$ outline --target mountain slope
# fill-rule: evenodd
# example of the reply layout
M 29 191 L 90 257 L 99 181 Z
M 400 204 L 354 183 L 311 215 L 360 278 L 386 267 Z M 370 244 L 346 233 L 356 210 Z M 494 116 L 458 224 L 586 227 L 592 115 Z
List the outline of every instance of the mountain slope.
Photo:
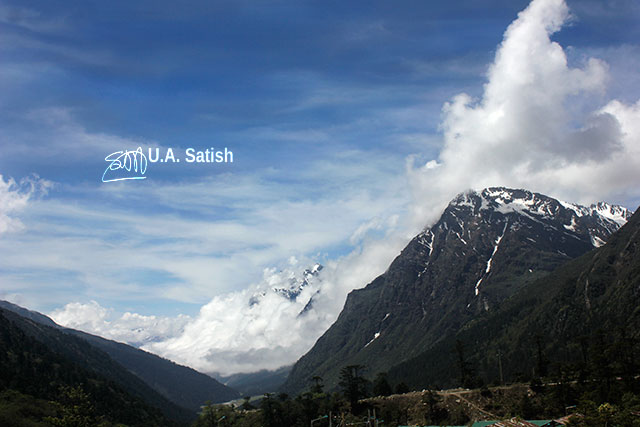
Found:
M 195 414 L 177 406 L 153 390 L 138 378 L 116 363 L 105 353 L 93 347 L 84 340 L 64 333 L 58 329 L 43 325 L 10 311 L 0 308 L 0 328 L 2 371 L 0 386 L 4 389 L 9 388 L 40 398 L 54 398 L 60 386 L 74 386 L 81 385 L 85 390 L 93 394 L 103 413 L 111 414 L 114 419 L 138 424 L 142 418 L 151 420 L 147 425 L 159 424 L 162 417 L 155 411 L 162 411 L 166 416 L 175 420 L 186 421 L 191 420 Z M 147 405 L 155 407 L 151 409 Z
M 78 336 L 108 354 L 112 358 L 168 399 L 177 404 L 193 411 L 199 411 L 201 406 L 206 402 L 219 403 L 229 401 L 240 397 L 239 393 L 235 390 L 222 384 L 211 377 L 194 370 L 140 349 L 79 331 L 67 329 L 68 333 Z
M 490 310 L 528 284 L 545 275 L 563 263 L 600 245 L 628 218 L 629 213 L 623 208 L 602 203 L 588 207 L 574 205 L 524 190 L 491 188 L 478 192 L 472 191 L 461 194 L 452 201 L 435 224 L 415 237 L 393 262 L 387 271 L 364 288 L 351 292 L 338 319 L 306 355 L 296 363 L 283 389 L 291 393 L 298 393 L 308 386 L 311 376 L 322 376 L 328 389 L 337 387 L 339 368 L 351 364 L 361 364 L 367 366 L 371 374 L 386 370 L 401 361 L 416 356 L 446 336 L 456 332 L 471 319 Z
M 456 361 L 450 354 L 457 340 L 464 344 L 467 363 L 486 381 L 495 381 L 499 376 L 497 356 L 500 351 L 505 381 L 514 380 L 516 376 L 535 370 L 536 346 L 541 343 L 540 351 L 546 358 L 567 363 L 584 363 L 588 355 L 584 348 L 597 346 L 598 331 L 603 331 L 606 336 L 620 335 L 624 337 L 624 351 L 632 352 L 640 337 L 640 210 L 638 210 L 625 226 L 612 235 L 606 245 L 564 265 L 546 277 L 528 286 L 504 304 L 498 311 L 471 323 L 457 334 L 437 344 L 421 354 L 394 367 L 389 376 L 398 381 L 405 381 L 413 387 L 424 387 L 434 384 L 446 386 L 455 384 Z
M 275 393 L 285 381 L 292 367 L 293 366 L 285 366 L 275 370 L 263 370 L 252 373 L 240 373 L 227 376 L 218 376 L 217 378 L 226 385 L 238 391 L 244 396 L 261 396 L 267 393 Z
M 125 344 L 109 340 L 80 331 L 61 327 L 48 317 L 36 312 L 28 310 L 11 303 L 0 301 L 0 307 L 10 310 L 22 316 L 26 316 L 37 323 L 55 328 L 63 333 L 76 336 L 109 355 L 114 361 L 121 365 L 153 389 L 177 405 L 195 412 L 207 401 L 217 403 L 231 400 L 239 397 L 239 393 L 208 376 L 194 370 Z
M 11 311 L 23 317 L 31 320 L 38 323 L 55 328 L 61 329 L 62 327 L 57 324 L 50 318 L 38 312 L 27 309 L 7 301 L 0 300 L 0 307 L 6 310 Z

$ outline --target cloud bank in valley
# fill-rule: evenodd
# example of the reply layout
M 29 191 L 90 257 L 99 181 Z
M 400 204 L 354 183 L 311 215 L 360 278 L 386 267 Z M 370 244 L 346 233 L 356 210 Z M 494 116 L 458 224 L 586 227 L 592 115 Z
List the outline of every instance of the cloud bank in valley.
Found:
M 261 283 L 242 291 L 216 297 L 203 307 L 195 318 L 178 322 L 181 331 L 174 336 L 149 332 L 145 348 L 203 371 L 229 373 L 278 367 L 293 362 L 306 351 L 336 318 L 349 290 L 363 286 L 383 271 L 411 234 L 438 215 L 446 202 L 461 190 L 496 185 L 522 187 L 579 202 L 589 202 L 601 199 L 628 200 L 638 196 L 640 177 L 640 103 L 629 105 L 616 100 L 605 99 L 608 75 L 607 64 L 594 58 L 583 58 L 575 64 L 570 63 L 562 46 L 551 40 L 551 36 L 562 28 L 570 17 L 569 9 L 563 0 L 534 0 L 507 29 L 488 72 L 487 81 L 479 100 L 461 93 L 444 105 L 442 123 L 443 145 L 438 158 L 421 165 L 414 157 L 408 160 L 407 171 L 414 199 L 412 217 L 404 222 L 387 218 L 362 225 L 352 236 L 353 242 L 361 242 L 350 255 L 328 263 L 320 276 L 294 302 L 272 291 L 309 265 L 311 260 L 290 265 L 280 271 L 267 270 Z M 110 320 L 99 315 L 94 323 L 73 323 L 83 328 L 101 330 L 108 337 L 112 328 L 107 322 L 126 323 L 123 319 Z M 55 320 L 68 322 L 87 313 L 73 317 L 78 305 L 69 305 L 53 314 Z M 128 328 L 155 328 L 147 323 L 128 318 Z M 366 231 L 379 229 L 385 238 L 366 238 Z M 300 314 L 312 296 L 315 300 L 312 309 Z M 257 305 L 249 303 L 256 294 L 263 295 Z M 117 336 L 126 340 L 126 330 Z
M 58 323 L 67 327 L 86 331 L 118 341 L 123 341 L 135 345 L 141 345 L 153 341 L 168 339 L 182 333 L 191 318 L 185 315 L 180 315 L 176 317 L 146 316 L 135 313 L 127 312 L 118 317 L 113 315 L 113 310 L 105 308 L 95 301 L 91 301 L 87 303 L 69 303 L 64 308 L 53 311 L 50 316 Z
M 201 308 L 197 316 L 192 319 L 186 316 L 172 317 L 143 316 L 127 312 L 123 315 L 118 315 L 94 301 L 87 303 L 70 303 L 49 314 L 59 324 L 98 334 L 104 337 L 138 345 L 147 350 L 204 372 L 227 374 L 277 368 L 294 363 L 336 319 L 348 292 L 367 283 L 385 270 L 391 257 L 395 256 L 407 241 L 388 223 L 387 240 L 368 240 L 352 253 L 337 260 L 329 261 L 318 274 L 308 278 L 308 283 L 293 300 L 277 290 L 296 289 L 305 277 L 304 271 L 313 268 L 313 261 L 309 259 L 299 260 L 292 256 L 282 269 L 269 268 L 264 270 L 262 280 L 246 289 L 217 296 Z

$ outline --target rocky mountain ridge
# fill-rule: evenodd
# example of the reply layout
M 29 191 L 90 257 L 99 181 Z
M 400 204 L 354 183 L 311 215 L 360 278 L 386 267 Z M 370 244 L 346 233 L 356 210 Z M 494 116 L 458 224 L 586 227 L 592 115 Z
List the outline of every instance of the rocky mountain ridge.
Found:
M 551 273 L 532 283 L 501 305 L 499 309 L 472 321 L 455 334 L 449 336 L 415 357 L 398 364 L 389 370 L 389 377 L 394 381 L 404 381 L 412 388 L 435 384 L 445 387 L 459 384 L 455 357 L 451 357 L 451 349 L 458 346 L 464 349 L 464 358 L 470 375 L 484 382 L 495 382 L 501 377 L 507 382 L 533 378 L 559 372 L 558 366 L 564 366 L 562 375 L 570 375 L 565 371 L 573 369 L 578 378 L 597 377 L 604 372 L 615 377 L 626 376 L 625 382 L 637 377 L 637 349 L 640 339 L 640 212 L 636 211 L 626 224 L 609 238 L 606 244 L 562 265 Z M 610 367 L 603 371 L 593 366 L 611 362 Z M 607 345 L 614 345 L 606 351 Z
M 459 329 L 471 319 L 496 308 L 504 300 L 562 264 L 599 246 L 629 218 L 631 213 L 622 207 L 600 202 L 587 207 L 560 201 L 544 195 L 524 190 L 496 187 L 458 194 L 445 209 L 439 220 L 412 239 L 386 272 L 365 287 L 351 292 L 337 321 L 295 365 L 283 389 L 291 393 L 301 392 L 313 376 L 322 376 L 329 389 L 337 387 L 339 368 L 349 364 L 363 364 L 373 373 L 387 370 L 394 365 L 418 354 Z

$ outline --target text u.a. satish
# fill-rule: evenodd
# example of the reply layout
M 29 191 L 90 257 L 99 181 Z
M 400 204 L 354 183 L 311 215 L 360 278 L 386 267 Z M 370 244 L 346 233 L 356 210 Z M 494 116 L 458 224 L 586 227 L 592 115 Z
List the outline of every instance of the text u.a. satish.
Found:
M 187 148 L 185 151 L 185 161 L 188 163 L 233 163 L 233 152 L 226 147 L 222 150 L 216 150 L 212 147 L 203 151 L 192 148 Z M 176 157 L 172 148 L 167 148 L 163 157 L 160 148 L 149 148 L 148 158 L 149 162 L 154 163 L 159 162 L 163 163 L 176 162 L 180 162 L 180 159 Z

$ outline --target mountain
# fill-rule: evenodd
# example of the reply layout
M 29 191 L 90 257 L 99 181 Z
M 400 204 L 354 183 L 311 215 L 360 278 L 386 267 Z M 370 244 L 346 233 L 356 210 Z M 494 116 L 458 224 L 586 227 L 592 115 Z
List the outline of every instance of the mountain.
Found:
M 320 264 L 316 263 L 310 268 L 306 268 L 301 272 L 290 269 L 273 274 L 265 280 L 266 282 L 261 292 L 256 293 L 251 296 L 248 302 L 250 307 L 261 303 L 266 295 L 271 292 L 291 302 L 296 302 L 299 298 L 303 298 L 305 303 L 298 315 L 301 316 L 311 309 L 314 302 L 314 298 L 321 290 L 321 285 L 322 281 L 320 274 L 324 267 Z M 304 290 L 312 290 L 304 295 Z
M 311 269 L 305 269 L 302 274 L 302 278 L 300 279 L 295 276 L 289 278 L 289 286 L 285 287 L 277 287 L 273 288 L 273 291 L 280 295 L 281 295 L 292 301 L 296 300 L 304 288 L 308 287 L 311 280 L 318 277 L 319 273 L 323 268 L 323 266 L 319 264 L 315 264 Z
M 171 424 L 160 413 L 171 419 L 183 422 L 193 419 L 195 414 L 174 404 L 152 389 L 140 379 L 115 362 L 105 353 L 90 345 L 87 341 L 66 333 L 60 329 L 44 325 L 0 307 L 0 362 L 2 366 L 0 378 L 0 388 L 14 390 L 37 398 L 58 400 L 60 387 L 73 387 L 80 386 L 94 398 L 93 404 L 99 412 L 114 421 L 144 425 L 162 425 Z
M 451 357 L 451 350 L 458 343 L 464 347 L 465 362 L 475 371 L 475 375 L 487 382 L 496 381 L 499 377 L 499 365 L 503 369 L 504 381 L 510 381 L 530 377 L 529 372 L 542 377 L 545 365 L 574 366 L 579 370 L 587 370 L 589 365 L 610 365 L 615 368 L 607 374 L 619 377 L 631 370 L 631 377 L 637 378 L 638 370 L 635 359 L 640 341 L 640 208 L 620 230 L 613 234 L 605 245 L 565 264 L 550 274 L 531 284 L 508 300 L 495 312 L 473 321 L 456 334 L 442 341 L 415 357 L 401 363 L 391 369 L 388 376 L 395 381 L 403 381 L 413 387 L 448 386 L 455 384 L 458 370 L 455 359 Z M 608 369 L 597 368 L 590 376 L 603 375 Z
M 227 376 L 214 376 L 219 381 L 239 392 L 244 396 L 261 396 L 267 393 L 273 393 L 277 392 L 279 388 L 286 380 L 292 366 L 285 366 L 275 370 L 261 370 L 257 372 L 249 373 L 240 373 Z
M 239 398 L 240 394 L 235 390 L 222 384 L 213 378 L 188 367 L 180 365 L 143 350 L 121 343 L 75 330 L 66 330 L 71 334 L 78 336 L 106 353 L 113 359 L 141 379 L 159 393 L 178 405 L 197 412 L 205 402 L 220 403 Z
M 365 365 L 371 374 L 384 371 L 403 361 L 417 356 L 444 338 L 456 332 L 471 319 L 496 309 L 503 301 L 564 263 L 602 245 L 631 215 L 624 207 L 599 203 L 587 207 L 560 201 L 544 195 L 528 191 L 503 188 L 488 188 L 479 192 L 471 191 L 459 195 L 447 206 L 439 220 L 412 239 L 390 266 L 387 271 L 365 287 L 351 292 L 339 317 L 308 353 L 295 364 L 282 390 L 297 394 L 307 388 L 312 376 L 321 376 L 328 390 L 337 388 L 339 371 L 343 366 L 356 364 Z
M 0 300 L 0 308 L 2 308 L 13 312 L 23 317 L 31 320 L 38 323 L 55 328 L 62 328 L 50 318 L 38 312 L 27 309 L 7 301 Z
M 107 354 L 111 359 L 141 380 L 152 389 L 176 405 L 196 412 L 207 400 L 217 404 L 237 398 L 241 395 L 236 391 L 220 383 L 209 376 L 131 346 L 106 339 L 80 331 L 61 327 L 48 317 L 36 312 L 28 310 L 6 301 L 0 301 L 0 307 L 10 310 L 35 322 L 56 329 L 62 334 L 76 337 L 85 341 L 96 349 Z M 57 341 L 48 339 L 48 334 L 41 334 L 36 329 L 31 328 L 35 338 L 46 343 L 53 342 L 60 353 L 65 354 L 68 350 L 57 345 Z

